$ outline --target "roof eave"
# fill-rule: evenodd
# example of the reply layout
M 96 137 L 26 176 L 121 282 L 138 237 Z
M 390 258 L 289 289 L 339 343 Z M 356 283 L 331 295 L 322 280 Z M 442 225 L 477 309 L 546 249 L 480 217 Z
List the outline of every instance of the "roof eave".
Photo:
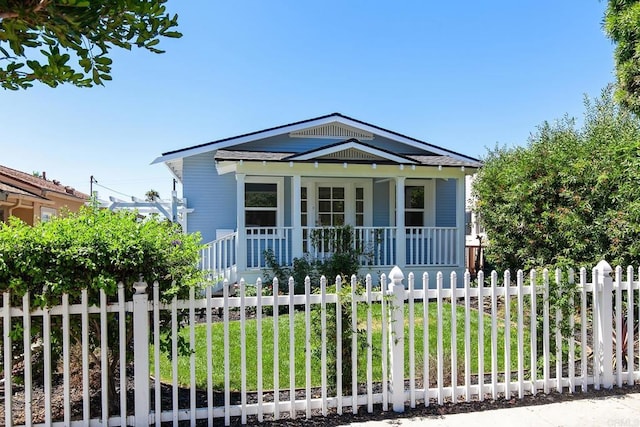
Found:
M 436 146 L 420 140 L 343 115 L 339 113 L 334 113 L 328 115 L 254 132 L 210 142 L 164 153 L 155 159 L 151 164 L 160 163 L 209 152 L 274 136 L 284 134 L 311 127 L 336 122 L 361 129 L 383 137 L 403 143 L 410 146 L 430 151 L 436 154 L 450 156 L 462 160 L 478 162 L 478 159 L 440 147 Z

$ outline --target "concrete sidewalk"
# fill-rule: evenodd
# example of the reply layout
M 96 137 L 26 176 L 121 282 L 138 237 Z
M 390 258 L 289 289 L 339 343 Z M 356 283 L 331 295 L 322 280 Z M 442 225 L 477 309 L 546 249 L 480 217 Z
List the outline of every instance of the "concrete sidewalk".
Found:
M 398 418 L 380 421 L 371 421 L 351 424 L 355 427 L 383 427 L 398 426 L 415 427 L 420 426 L 437 427 L 470 426 L 513 427 L 534 426 L 538 427 L 551 426 L 571 426 L 640 427 L 640 393 L 631 393 L 627 394 L 616 395 L 593 398 L 578 399 L 570 401 L 531 406 L 527 406 L 430 417 Z

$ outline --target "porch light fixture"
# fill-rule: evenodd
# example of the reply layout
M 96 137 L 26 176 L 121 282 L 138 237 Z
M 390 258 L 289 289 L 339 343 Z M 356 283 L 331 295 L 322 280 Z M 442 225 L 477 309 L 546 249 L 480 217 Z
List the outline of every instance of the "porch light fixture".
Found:
M 461 166 L 461 171 L 464 171 L 465 169 L 465 167 L 463 166 Z
M 404 170 L 404 165 L 402 164 L 400 164 L 400 170 Z
M 343 168 L 345 168 L 346 170 L 347 166 L 347 163 L 345 163 L 347 162 L 343 163 Z
M 438 170 L 441 171 L 442 169 L 442 165 L 438 165 Z
M 291 160 L 289 163 L 289 167 L 292 168 L 293 167 L 293 163 Z
M 316 162 L 318 161 L 314 162 L 314 167 L 317 168 L 318 168 L 318 162 Z
M 377 164 L 375 163 L 372 164 L 372 169 L 376 169 L 377 168 Z
M 266 166 L 266 162 L 264 159 L 262 162 L 263 166 Z
M 414 166 L 413 164 L 411 167 L 412 170 L 415 170 L 416 168 L 415 164 Z

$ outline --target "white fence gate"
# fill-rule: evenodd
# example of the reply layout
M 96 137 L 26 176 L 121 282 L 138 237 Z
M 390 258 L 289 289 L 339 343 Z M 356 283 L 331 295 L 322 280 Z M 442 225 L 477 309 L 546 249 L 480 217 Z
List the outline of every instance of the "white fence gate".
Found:
M 4 407 L 0 409 L 5 425 L 143 425 L 202 420 L 230 425 L 232 416 L 246 423 L 251 419 L 326 416 L 330 410 L 356 412 L 360 406 L 372 413 L 375 404 L 400 413 L 408 406 L 500 398 L 514 398 L 541 392 L 571 393 L 635 383 L 640 377 L 638 331 L 640 282 L 629 267 L 625 277 L 618 267 L 612 279 L 610 266 L 604 261 L 592 270 L 590 282 L 584 269 L 575 278 L 573 272 L 524 276 L 519 270 L 513 280 L 507 271 L 500 280 L 495 272 L 485 281 L 481 273 L 474 283 L 467 273 L 459 285 L 454 273 L 447 284 L 440 273 L 436 278 L 423 276 L 418 290 L 413 275 L 409 273 L 405 290 L 403 273 L 396 268 L 376 286 L 368 275 L 362 292 L 354 276 L 349 284 L 337 279 L 332 293 L 327 292 L 328 281 L 322 279 L 318 293 L 312 293 L 310 280 L 305 283 L 305 294 L 294 295 L 294 280 L 288 281 L 288 293 L 280 292 L 277 280 L 265 287 L 259 280 L 251 294 L 242 280 L 236 296 L 228 296 L 228 286 L 224 286 L 224 297 L 212 297 L 208 288 L 206 295 L 161 304 L 157 285 L 148 291 L 144 283 L 136 283 L 133 301 L 124 301 L 124 287 L 120 286 L 117 301 L 109 302 L 103 292 L 100 307 L 90 307 L 84 290 L 78 303 L 71 304 L 65 295 L 60 306 L 31 310 L 27 293 L 21 307 L 11 307 L 11 295 L 5 292 L 1 309 Z M 561 309 L 552 310 L 549 299 L 557 282 L 576 282 L 577 292 L 567 300 L 571 316 L 563 321 Z M 62 355 L 58 365 L 52 363 L 51 320 L 62 325 Z M 170 321 L 168 342 L 170 374 L 163 373 L 159 323 Z M 120 365 L 130 369 L 109 370 L 107 357 L 113 342 L 117 342 Z M 23 353 L 14 355 L 14 331 L 24 331 Z M 118 331 L 107 331 L 108 318 L 117 318 Z M 180 358 L 180 336 L 191 354 Z M 89 341 L 98 342 L 96 354 L 89 354 Z M 100 325 L 100 336 L 90 336 L 91 326 Z M 33 357 L 42 353 L 42 373 Z M 566 321 L 569 333 L 562 336 L 560 325 Z M 351 378 L 343 377 L 343 367 L 349 367 Z M 180 313 L 189 320 L 178 325 Z M 271 285 L 275 295 L 263 295 Z M 196 354 L 197 346 L 204 347 L 204 354 Z M 132 330 L 133 346 L 126 332 Z M 263 341 L 268 329 L 270 341 Z M 117 386 L 109 393 L 110 382 Z M 76 327 L 80 335 L 70 333 Z

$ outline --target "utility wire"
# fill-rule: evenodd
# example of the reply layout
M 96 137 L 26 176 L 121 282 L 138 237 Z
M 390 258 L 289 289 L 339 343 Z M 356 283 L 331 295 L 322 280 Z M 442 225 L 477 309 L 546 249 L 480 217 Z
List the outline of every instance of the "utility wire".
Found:
M 120 195 L 124 196 L 128 198 L 132 198 L 133 197 L 129 195 L 113 189 L 105 186 L 101 184 L 94 180 L 94 185 L 110 191 Z

